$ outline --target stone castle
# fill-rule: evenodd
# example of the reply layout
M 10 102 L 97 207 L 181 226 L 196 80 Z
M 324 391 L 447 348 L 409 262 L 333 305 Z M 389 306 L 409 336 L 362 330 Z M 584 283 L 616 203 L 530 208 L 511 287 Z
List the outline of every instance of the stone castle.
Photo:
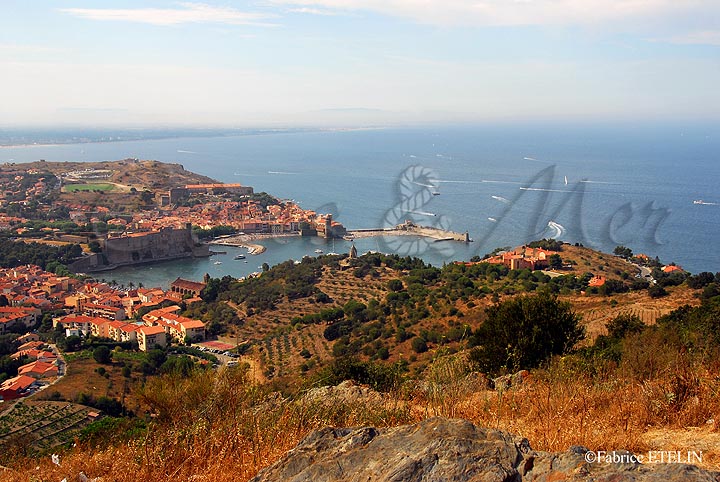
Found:
M 190 223 L 183 228 L 163 228 L 157 231 L 130 233 L 99 239 L 101 251 L 82 258 L 72 263 L 69 268 L 72 272 L 81 273 L 109 270 L 119 267 L 182 258 L 205 257 L 211 255 L 208 246 L 198 242 L 192 233 Z

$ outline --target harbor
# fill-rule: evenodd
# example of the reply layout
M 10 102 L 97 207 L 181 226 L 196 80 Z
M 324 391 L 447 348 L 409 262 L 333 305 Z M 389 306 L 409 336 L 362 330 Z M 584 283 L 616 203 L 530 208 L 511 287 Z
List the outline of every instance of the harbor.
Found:
M 379 236 L 418 236 L 430 238 L 437 242 L 446 241 L 453 241 L 467 243 L 472 241 L 467 232 L 461 233 L 428 226 L 418 225 L 410 221 L 392 227 L 380 228 L 367 228 L 348 230 L 343 239 L 348 241 Z M 285 234 L 242 234 L 226 236 L 209 241 L 210 245 L 246 248 L 249 255 L 258 255 L 264 253 L 267 247 L 257 241 L 277 240 L 283 238 L 293 238 L 300 237 L 299 233 Z M 323 252 L 318 249 L 314 253 L 319 254 Z

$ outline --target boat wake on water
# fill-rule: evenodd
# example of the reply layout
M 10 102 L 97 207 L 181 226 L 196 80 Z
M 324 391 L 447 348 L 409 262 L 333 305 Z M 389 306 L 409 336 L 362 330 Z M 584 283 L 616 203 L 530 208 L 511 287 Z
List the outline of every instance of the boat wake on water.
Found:
M 409 211 L 409 213 L 414 214 L 425 216 L 435 217 L 438 216 L 434 213 L 421 211 Z
M 560 224 L 553 221 L 549 221 L 548 223 L 548 227 L 551 231 L 549 237 L 552 238 L 556 239 L 562 237 L 562 236 L 565 232 L 565 227 Z
M 501 197 L 503 196 L 492 195 L 491 197 L 496 200 L 504 203 L 508 203 L 510 202 L 507 198 Z
M 553 189 L 541 188 L 521 187 L 518 189 L 526 191 L 531 191 L 552 192 L 560 192 L 569 193 L 576 192 L 572 190 Z

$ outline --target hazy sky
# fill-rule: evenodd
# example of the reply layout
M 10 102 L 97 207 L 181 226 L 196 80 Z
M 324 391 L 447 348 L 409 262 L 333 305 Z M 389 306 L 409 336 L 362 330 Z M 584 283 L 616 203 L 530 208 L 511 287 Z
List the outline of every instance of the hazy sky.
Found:
M 267 124 L 367 124 L 460 121 L 533 120 L 720 119 L 720 0 L 284 0 L 180 2 L 153 0 L 0 0 L 0 125 L 113 124 L 148 125 L 185 124 L 237 126 Z

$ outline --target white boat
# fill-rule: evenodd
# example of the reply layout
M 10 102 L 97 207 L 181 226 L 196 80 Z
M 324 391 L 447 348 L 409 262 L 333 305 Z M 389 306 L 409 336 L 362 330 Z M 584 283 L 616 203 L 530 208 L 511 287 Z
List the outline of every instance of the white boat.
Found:
M 440 194 L 440 192 L 438 191 L 432 191 L 432 195 L 435 196 L 441 195 Z
M 333 238 L 332 251 L 326 254 L 329 256 L 336 256 L 339 254 L 335 252 L 335 238 Z
M 235 256 L 234 259 L 237 260 L 245 259 L 247 257 L 243 254 L 239 254 Z
M 215 261 L 214 263 L 215 265 L 219 265 L 223 263 L 220 261 Z
M 314 252 L 318 254 L 322 254 L 323 252 L 323 250 L 318 248 L 319 249 L 315 249 Z
M 694 199 L 693 204 L 700 205 L 708 204 L 705 201 L 701 200 L 695 200 Z
M 564 176 L 564 184 L 567 185 L 568 185 L 568 180 L 567 176 Z

